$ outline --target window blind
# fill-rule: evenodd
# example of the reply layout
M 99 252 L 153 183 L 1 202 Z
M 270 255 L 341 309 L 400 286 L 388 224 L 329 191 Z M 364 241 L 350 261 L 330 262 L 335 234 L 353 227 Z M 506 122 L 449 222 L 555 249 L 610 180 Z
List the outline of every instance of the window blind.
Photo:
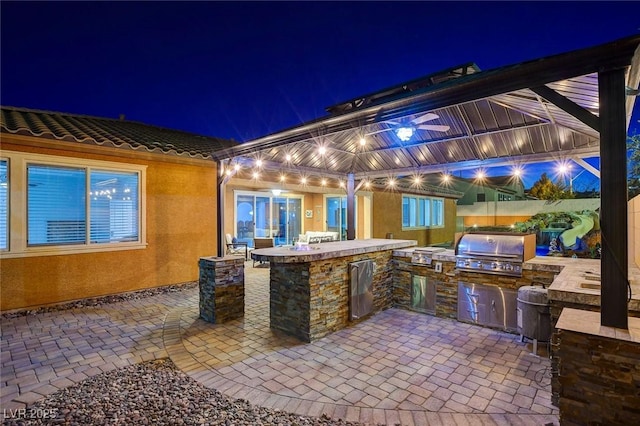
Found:
M 86 239 L 86 211 L 85 180 L 86 170 L 82 168 L 72 168 L 32 164 L 27 166 L 27 209 L 28 245 L 75 244 L 84 243 Z
M 90 237 L 92 243 L 102 243 L 132 241 L 137 241 L 139 236 L 138 181 L 138 173 L 91 170 L 90 189 Z

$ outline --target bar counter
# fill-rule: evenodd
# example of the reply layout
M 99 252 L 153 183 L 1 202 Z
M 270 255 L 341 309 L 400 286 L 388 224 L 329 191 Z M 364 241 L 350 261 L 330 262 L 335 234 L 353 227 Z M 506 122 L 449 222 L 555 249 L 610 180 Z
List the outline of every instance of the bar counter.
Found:
M 296 337 L 303 341 L 310 342 L 344 328 L 369 316 L 392 306 L 393 263 L 392 254 L 395 249 L 417 246 L 417 242 L 413 240 L 368 239 L 312 244 L 299 251 L 291 247 L 278 247 L 253 250 L 251 257 L 257 261 L 268 261 L 270 269 L 270 327 Z M 361 298 L 360 294 L 354 295 L 351 288 L 352 280 L 350 269 L 354 264 L 365 261 L 373 263 L 370 290 L 366 296 L 371 304 L 371 310 L 365 314 L 354 318 L 350 303 L 354 297 Z
M 256 261 L 268 261 L 271 263 L 299 263 L 310 262 L 373 252 L 398 249 L 412 247 L 417 245 L 417 241 L 413 240 L 369 239 L 356 240 L 329 242 L 308 245 L 303 249 L 297 249 L 296 246 L 284 246 L 252 250 L 251 258 Z

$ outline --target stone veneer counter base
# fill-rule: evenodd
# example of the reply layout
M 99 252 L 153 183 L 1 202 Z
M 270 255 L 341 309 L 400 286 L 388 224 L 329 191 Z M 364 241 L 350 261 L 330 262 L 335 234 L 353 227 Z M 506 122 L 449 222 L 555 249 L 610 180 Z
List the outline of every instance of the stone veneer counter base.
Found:
M 307 342 L 313 341 L 364 319 L 375 313 L 392 307 L 393 249 L 415 246 L 418 242 L 411 240 L 370 239 L 322 243 L 310 246 L 310 251 L 296 251 L 288 247 L 279 247 L 255 250 L 252 254 L 252 259 L 270 262 L 270 327 Z M 350 264 L 365 260 L 371 261 L 374 265 L 370 291 L 363 296 L 371 298 L 371 311 L 356 319 L 351 318 L 349 310 L 352 297 L 351 290 Z
M 560 424 L 640 424 L 640 318 L 628 317 L 628 330 L 600 325 L 600 314 L 596 312 L 564 308 L 557 323 L 558 332 L 559 380 L 561 387 L 559 395 Z

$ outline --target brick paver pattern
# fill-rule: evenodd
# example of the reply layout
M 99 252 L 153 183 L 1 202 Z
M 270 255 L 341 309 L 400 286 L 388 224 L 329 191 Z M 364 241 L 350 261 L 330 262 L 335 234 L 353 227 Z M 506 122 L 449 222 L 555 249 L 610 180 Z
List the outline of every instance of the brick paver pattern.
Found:
M 3 321 L 1 343 L 2 380 L 0 384 L 0 405 L 5 409 L 20 408 L 60 389 L 102 372 L 148 360 L 170 356 L 176 365 L 195 379 L 231 397 L 245 399 L 255 404 L 305 415 L 323 415 L 372 424 L 503 424 L 558 424 L 558 411 L 550 402 L 549 358 L 531 355 L 531 346 L 521 343 L 518 336 L 451 320 L 394 308 L 378 314 L 365 321 L 308 344 L 269 329 L 268 268 L 254 268 L 246 262 L 245 318 L 218 325 L 198 319 L 198 288 L 193 288 L 131 301 L 26 316 Z

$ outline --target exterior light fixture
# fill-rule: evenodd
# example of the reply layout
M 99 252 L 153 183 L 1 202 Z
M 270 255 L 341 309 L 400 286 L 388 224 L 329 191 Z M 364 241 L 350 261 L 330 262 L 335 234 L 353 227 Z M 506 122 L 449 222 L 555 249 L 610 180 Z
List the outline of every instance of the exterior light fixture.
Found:
M 280 181 L 283 182 L 285 181 L 286 177 L 284 174 L 281 174 L 280 177 Z
M 254 171 L 252 176 L 253 176 L 254 179 L 258 179 L 259 177 L 259 173 L 256 171 Z
M 290 162 L 292 158 L 291 154 L 286 154 L 285 160 L 288 162 Z
M 326 153 L 326 147 L 322 146 L 320 146 L 318 151 L 320 155 L 325 155 Z
M 262 165 L 262 160 L 259 159 L 255 161 L 257 162 L 255 163 L 257 167 L 261 167 Z
M 363 137 L 361 137 L 359 141 L 360 145 L 363 146 L 366 144 L 366 139 Z
M 237 171 L 241 170 L 240 169 L 240 164 L 236 163 L 234 166 L 234 170 Z
M 302 177 L 300 180 L 300 183 L 304 185 L 308 182 L 307 181 L 306 177 Z
M 324 186 L 328 185 L 327 184 L 327 180 L 326 179 L 322 179 L 321 181 L 321 185 Z
M 402 141 L 405 142 L 410 140 L 414 133 L 414 128 L 412 127 L 399 127 L 395 132 L 397 137 Z

